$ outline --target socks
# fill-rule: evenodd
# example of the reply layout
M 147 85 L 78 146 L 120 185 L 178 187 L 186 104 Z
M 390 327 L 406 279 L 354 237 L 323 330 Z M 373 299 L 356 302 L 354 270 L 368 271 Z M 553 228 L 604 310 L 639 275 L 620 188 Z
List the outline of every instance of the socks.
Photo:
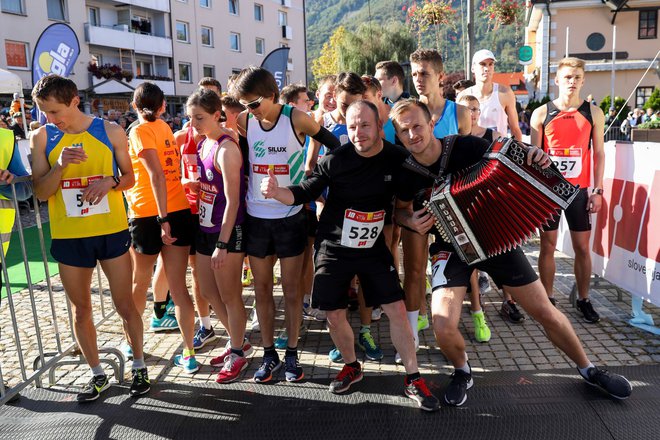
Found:
M 418 370 L 417 372 L 411 374 L 407 374 L 405 378 L 405 382 L 409 384 L 410 383 L 421 378 L 421 375 Z
M 478 310 L 480 311 L 471 311 L 471 315 L 473 316 L 481 314 L 482 316 L 483 314 L 483 310 Z
M 305 306 L 307 307 L 311 306 L 311 296 L 310 294 L 306 294 L 307 295 L 304 295 L 303 302 L 304 308 Z
M 244 357 L 244 352 L 241 347 L 241 349 L 237 349 L 231 348 L 231 353 L 233 353 L 241 357 Z
M 264 347 L 264 356 L 268 356 L 277 357 L 277 353 L 273 344 L 269 347 Z
M 199 316 L 199 322 L 201 326 L 208 330 L 212 329 L 211 318 L 210 320 L 210 315 L 206 315 L 208 316 Z
M 588 371 L 589 369 L 594 367 L 594 365 L 590 362 L 586 367 L 582 368 L 578 367 L 578 369 L 581 375 L 585 378 L 589 377 L 588 376 Z
M 103 368 L 101 364 L 98 365 L 94 367 L 91 367 L 91 371 L 93 376 L 105 375 Z
M 140 359 L 134 358 L 132 364 L 132 369 L 135 370 L 143 368 L 146 368 L 146 365 L 144 361 L 144 358 L 138 358 Z
M 468 363 L 466 362 L 463 366 L 459 367 L 456 367 L 455 370 L 461 370 L 466 373 L 469 374 L 471 374 L 471 369 Z
M 357 360 L 351 363 L 345 365 L 355 369 L 360 369 L 361 367 L 360 363 Z
M 154 302 L 153 311 L 154 309 L 154 315 L 155 315 L 157 319 L 161 319 L 165 314 L 166 312 L 166 308 L 168 301 L 169 300 L 166 300 L 162 302 Z
M 361 325 L 359 332 L 360 334 L 369 333 L 370 333 L 370 325 Z
M 188 349 L 184 348 L 183 351 L 183 358 L 195 357 L 195 353 L 194 349 Z
M 415 344 L 415 348 L 419 347 L 418 323 L 419 310 L 409 311 L 407 313 L 409 324 L 413 334 Z
M 297 357 L 297 347 L 289 347 L 287 346 L 285 353 L 285 357 L 291 357 L 289 356 Z

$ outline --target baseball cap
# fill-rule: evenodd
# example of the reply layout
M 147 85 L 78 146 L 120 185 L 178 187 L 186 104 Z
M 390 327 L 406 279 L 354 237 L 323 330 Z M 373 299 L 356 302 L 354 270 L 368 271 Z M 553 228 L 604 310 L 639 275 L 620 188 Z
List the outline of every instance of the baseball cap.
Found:
M 497 60 L 492 52 L 492 51 L 486 49 L 482 49 L 474 53 L 472 60 L 472 64 L 477 64 L 487 59 L 492 59 L 496 62 Z

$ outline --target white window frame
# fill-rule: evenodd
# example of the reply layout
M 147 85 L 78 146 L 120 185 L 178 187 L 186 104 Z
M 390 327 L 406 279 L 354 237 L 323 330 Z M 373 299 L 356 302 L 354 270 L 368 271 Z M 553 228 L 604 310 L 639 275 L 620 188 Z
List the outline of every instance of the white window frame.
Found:
M 178 65 L 179 82 L 184 83 L 192 83 L 192 65 L 191 63 L 183 62 L 179 62 Z M 182 69 L 180 68 L 183 66 L 187 66 L 189 75 L 189 78 L 186 80 L 183 79 L 181 73 Z
M 1 12 L 20 15 L 27 15 L 26 13 L 25 0 L 18 0 L 19 4 L 20 11 L 14 11 L 6 10 L 2 5 L 2 1 L 0 0 L 0 8 Z
M 288 16 L 287 12 L 279 10 L 278 11 L 278 22 L 279 26 L 288 26 Z
M 200 39 L 202 46 L 207 47 L 214 47 L 214 43 L 213 28 L 206 26 L 201 26 L 200 33 Z M 203 41 L 204 30 L 208 30 L 209 32 L 209 43 L 206 45 Z
M 241 34 L 236 32 L 230 32 L 230 43 L 229 50 L 235 52 L 241 52 Z M 233 48 L 232 45 L 232 37 L 233 37 L 236 36 L 237 38 L 236 40 L 238 44 L 237 45 L 237 49 Z
M 266 48 L 264 47 L 266 46 L 265 39 L 263 38 L 256 37 L 255 40 L 255 50 L 256 54 L 261 56 L 265 55 Z M 260 53 L 258 49 L 259 45 L 258 46 L 259 41 L 261 41 L 261 46 L 262 50 Z
M 47 0 L 46 8 L 47 16 L 48 20 L 62 22 L 68 22 L 68 12 L 67 1 L 65 0 L 53 0 L 51 1 L 56 1 L 58 2 L 60 7 L 61 7 L 62 18 L 53 18 L 48 15 L 48 8 L 49 2 L 52 0 Z
M 175 24 L 175 35 L 176 41 L 184 43 L 190 43 L 190 30 L 189 23 L 177 20 Z M 185 34 L 186 39 L 184 40 L 179 39 L 179 33 L 177 28 L 179 24 L 183 24 L 185 31 L 186 36 Z
M 211 77 L 215 78 L 215 74 L 216 70 L 215 65 L 203 65 L 202 71 L 203 75 L 203 77 Z M 205 69 L 211 69 L 211 75 L 207 75 L 205 71 Z
M 264 20 L 264 9 L 262 4 L 256 3 L 254 5 L 254 15 L 255 21 L 259 22 L 263 22 Z M 259 10 L 259 19 L 257 16 L 257 10 Z
M 228 8 L 229 14 L 235 16 L 239 16 L 240 14 L 240 7 L 239 0 L 228 0 Z M 231 8 L 232 3 L 235 7 L 234 8 L 234 12 L 232 12 L 232 6 Z
M 88 9 L 88 21 L 91 26 L 101 26 L 100 17 L 100 11 L 98 7 L 94 7 L 90 6 L 86 9 Z M 96 23 L 92 23 L 92 12 L 94 15 L 94 19 Z

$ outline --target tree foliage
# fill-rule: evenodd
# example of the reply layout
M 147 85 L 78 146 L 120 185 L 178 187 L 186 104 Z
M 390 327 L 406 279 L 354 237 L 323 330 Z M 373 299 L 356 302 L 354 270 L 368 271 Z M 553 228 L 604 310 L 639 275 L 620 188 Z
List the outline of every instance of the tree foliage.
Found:
M 614 102 L 614 107 L 618 115 L 619 115 L 617 119 L 622 122 L 626 118 L 628 113 L 630 110 L 630 106 L 624 104 L 627 102 L 624 98 L 616 96 Z M 601 102 L 599 106 L 606 116 L 608 114 L 611 107 L 611 96 L 607 95 Z M 622 107 L 625 108 L 619 114 L 619 112 Z
M 316 79 L 326 75 L 335 74 L 339 71 L 340 48 L 346 36 L 346 31 L 343 26 L 339 26 L 331 36 L 329 40 L 322 47 L 319 57 L 315 59 L 312 63 L 311 69 L 313 74 Z
M 656 111 L 660 110 L 660 88 L 656 87 L 651 95 L 646 102 L 643 107 L 644 110 L 650 108 Z

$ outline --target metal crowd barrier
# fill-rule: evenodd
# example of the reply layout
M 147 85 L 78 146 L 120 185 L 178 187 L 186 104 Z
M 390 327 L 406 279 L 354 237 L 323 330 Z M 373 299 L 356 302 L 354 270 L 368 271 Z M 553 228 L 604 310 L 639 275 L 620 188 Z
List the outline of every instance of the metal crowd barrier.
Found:
M 0 405 L 4 404 L 33 382 L 36 387 L 42 387 L 41 376 L 48 371 L 50 387 L 56 383 L 56 368 L 65 365 L 87 365 L 77 346 L 73 332 L 73 318 L 70 304 L 63 291 L 56 293 L 51 282 L 39 203 L 34 195 L 32 199 L 38 238 L 38 242 L 26 243 L 21 212 L 14 184 L 31 181 L 31 175 L 14 179 L 12 185 L 12 202 L 16 212 L 16 218 L 13 230 L 17 232 L 26 278 L 27 287 L 19 292 L 13 294 L 4 251 L 2 235 L 0 238 L 0 262 L 2 266 L 3 287 L 6 295 L 13 334 L 13 341 L 5 343 L 0 354 Z M 47 295 L 48 303 L 44 308 L 42 297 L 37 298 L 28 259 L 28 247 L 39 246 L 45 274 L 45 284 L 46 292 L 37 292 L 41 295 Z M 103 281 L 100 266 L 96 265 L 98 285 L 95 303 L 100 311 L 100 317 L 95 322 L 96 329 L 115 315 L 116 311 L 109 295 L 104 295 Z M 125 361 L 120 351 L 115 348 L 100 348 L 101 362 L 112 367 L 116 378 L 124 378 Z M 14 374 L 8 377 L 3 376 L 3 364 L 17 362 L 20 372 L 19 378 Z M 15 382 L 17 378 L 21 383 L 12 383 L 9 390 L 4 388 L 4 381 Z M 60 329 L 65 316 L 69 319 L 63 323 L 69 326 L 69 331 Z M 3 318 L 0 329 L 7 330 L 8 322 Z M 5 316 L 3 304 L 0 308 L 0 316 Z M 106 307 L 105 301 L 110 301 L 111 307 Z M 36 343 L 36 350 L 29 346 Z

